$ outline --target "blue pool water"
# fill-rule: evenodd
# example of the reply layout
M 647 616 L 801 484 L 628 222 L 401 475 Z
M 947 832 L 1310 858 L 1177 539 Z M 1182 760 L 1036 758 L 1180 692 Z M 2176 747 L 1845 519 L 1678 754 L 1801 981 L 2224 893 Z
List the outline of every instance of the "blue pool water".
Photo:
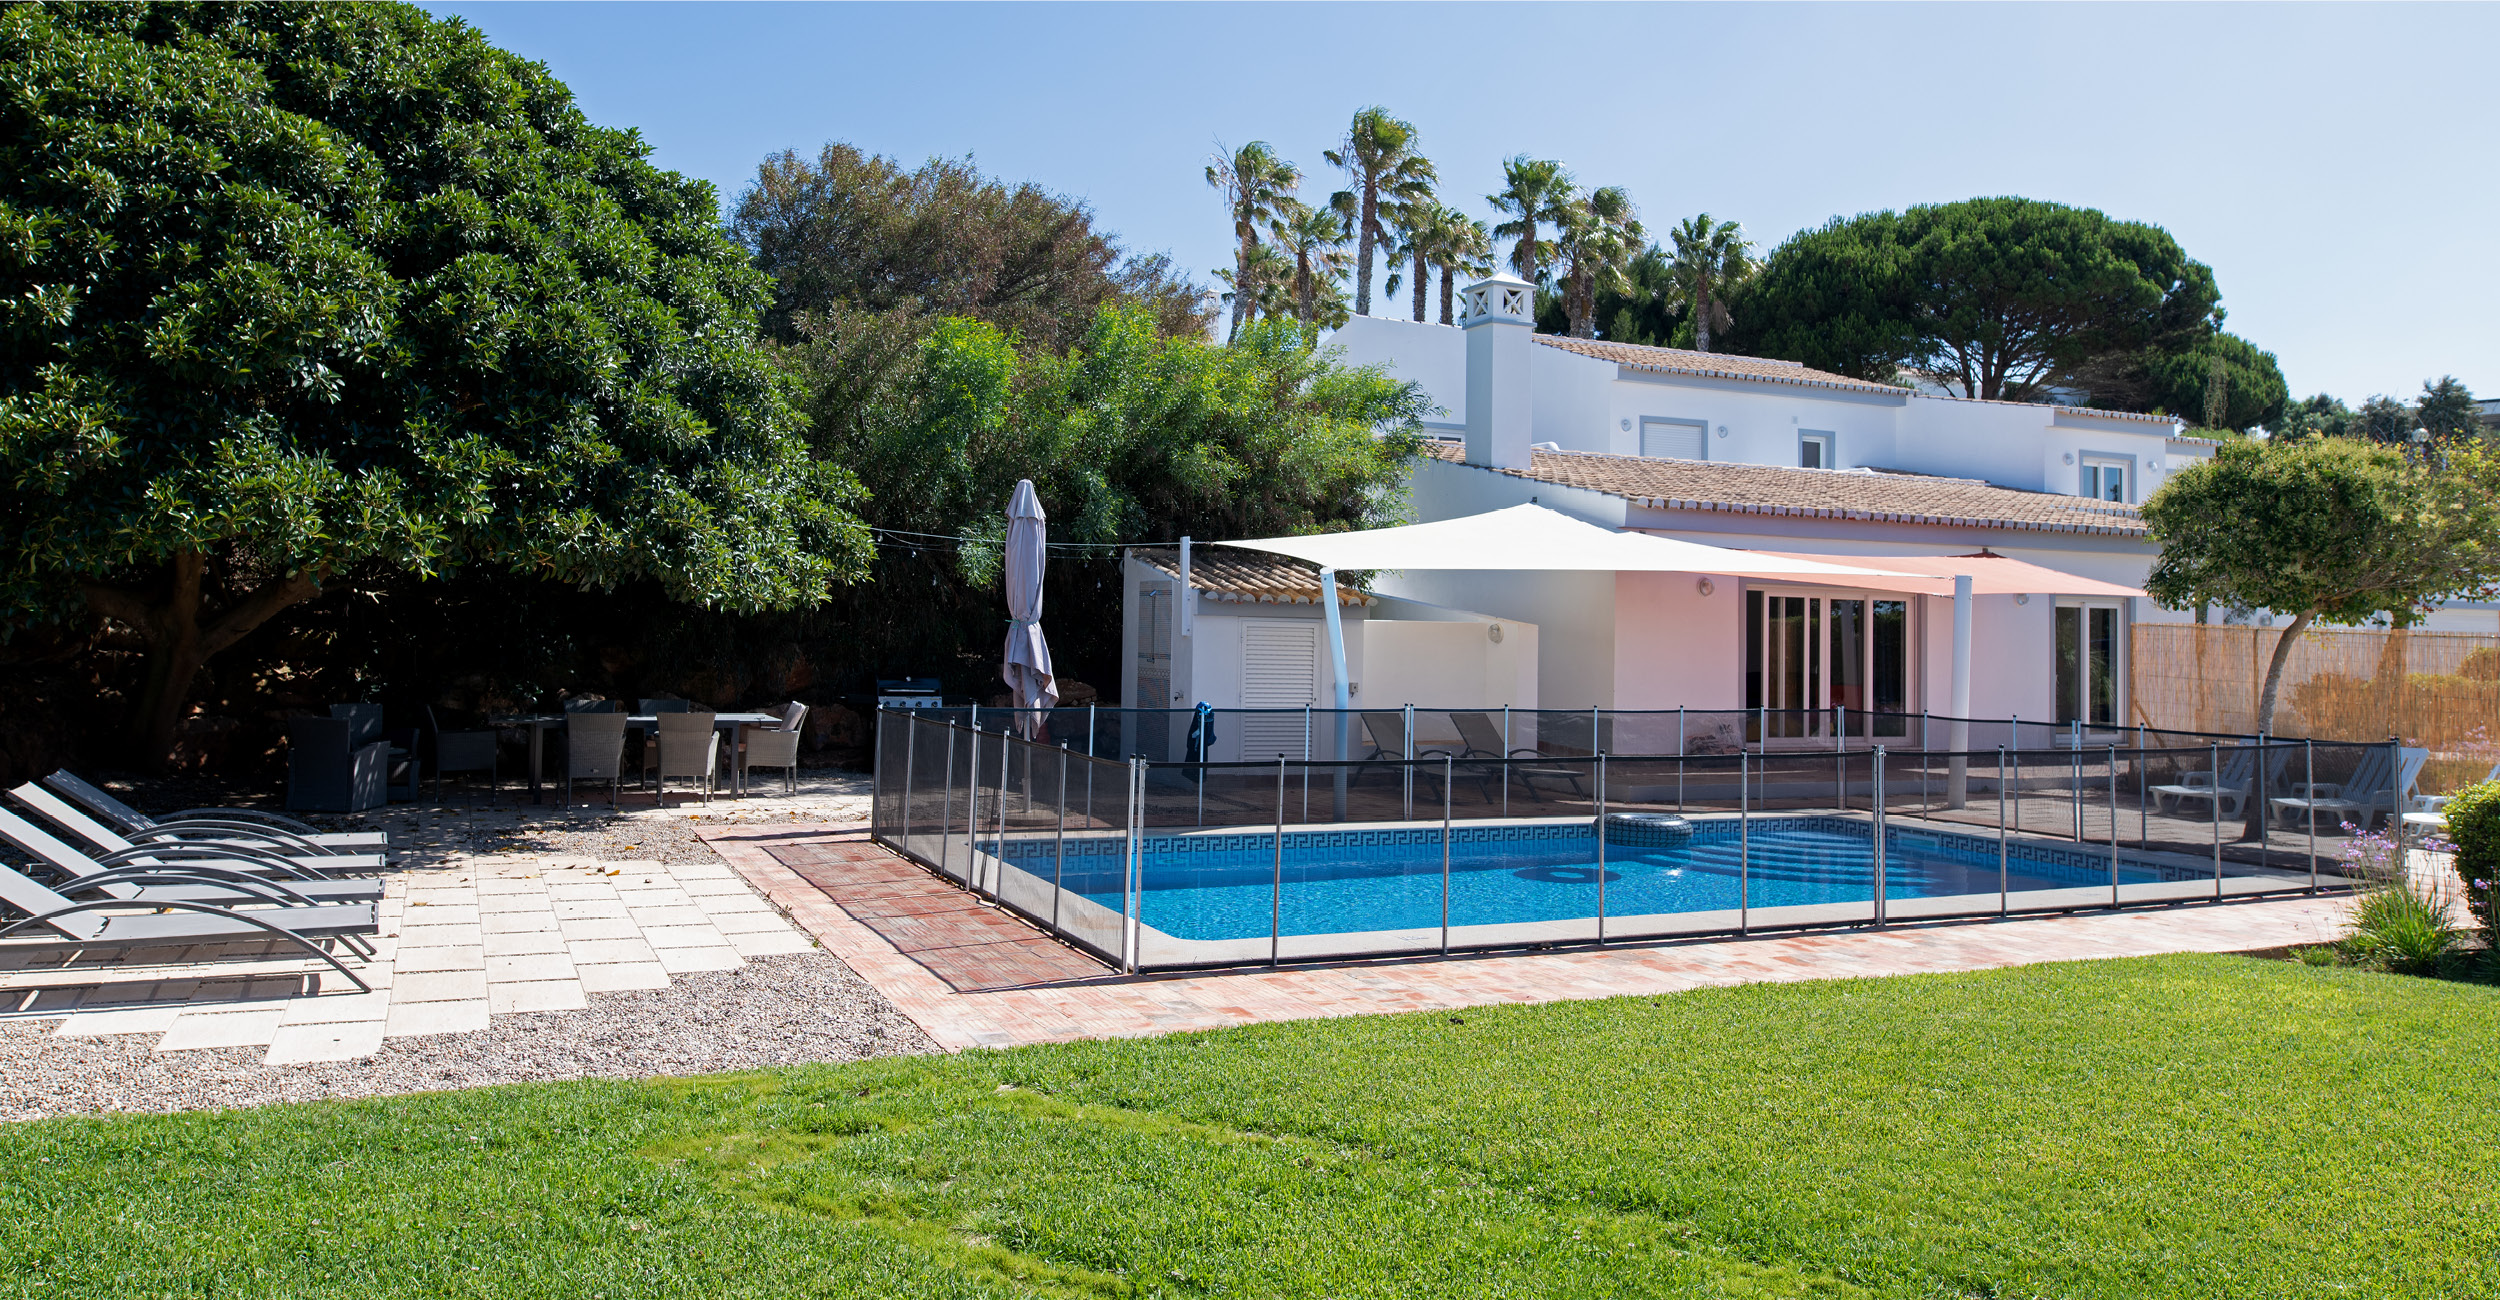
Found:
M 1442 919 L 1442 835 L 1435 829 L 1286 832 L 1280 909 L 1282 933 L 1300 935 L 1439 926 Z M 1459 827 L 1451 839 L 1448 923 L 1459 926 L 1575 919 L 1598 914 L 1597 840 L 1589 825 L 1505 825 Z M 1151 836 L 1144 843 L 1142 918 L 1147 925 L 1184 940 L 1266 936 L 1277 890 L 1272 833 Z M 1742 890 L 1751 908 L 1873 901 L 1872 827 L 1845 817 L 1755 818 Z M 1692 839 L 1676 847 L 1633 847 L 1609 840 L 1605 865 L 1605 912 L 1612 916 L 1734 909 L 1740 905 L 1739 830 L 1734 820 L 1698 822 Z M 1995 838 L 1892 828 L 1887 833 L 1887 898 L 1900 899 L 1997 892 L 2000 883 Z M 2109 884 L 2107 852 L 2017 843 L 2009 855 L 2007 885 L 2017 891 Z M 1067 845 L 1064 886 L 1116 911 L 1124 906 L 1118 841 Z M 1011 841 L 1007 860 L 1046 881 L 1058 865 L 1052 840 Z M 2173 873 L 2121 858 L 2121 884 L 2157 882 Z

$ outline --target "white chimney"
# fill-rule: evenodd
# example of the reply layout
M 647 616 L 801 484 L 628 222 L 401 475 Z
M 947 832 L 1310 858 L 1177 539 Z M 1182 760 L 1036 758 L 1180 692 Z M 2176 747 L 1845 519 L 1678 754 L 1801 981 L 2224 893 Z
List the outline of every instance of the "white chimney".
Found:
M 1531 284 L 1507 274 L 1498 274 L 1462 289 L 1462 323 L 1466 341 L 1466 462 L 1475 465 L 1522 470 L 1529 469 L 1532 416 L 1530 373 L 1534 331 L 1535 289 Z

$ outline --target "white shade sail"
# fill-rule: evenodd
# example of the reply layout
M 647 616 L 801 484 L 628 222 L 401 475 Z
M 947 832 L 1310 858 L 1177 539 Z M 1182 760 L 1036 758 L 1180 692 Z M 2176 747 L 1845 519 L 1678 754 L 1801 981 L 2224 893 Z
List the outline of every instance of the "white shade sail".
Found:
M 1218 544 L 1290 556 L 1337 570 L 1508 570 L 1670 572 L 1840 582 L 1873 576 L 1911 576 L 1887 570 L 1754 552 L 1640 534 L 1615 532 L 1534 503 L 1424 524 L 1343 533 L 1233 541 Z

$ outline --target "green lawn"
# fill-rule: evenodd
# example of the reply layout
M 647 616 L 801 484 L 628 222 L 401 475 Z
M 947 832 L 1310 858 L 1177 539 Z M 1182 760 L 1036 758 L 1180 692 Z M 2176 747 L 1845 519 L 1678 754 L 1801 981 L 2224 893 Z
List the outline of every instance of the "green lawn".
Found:
M 1946 976 L 1727 989 L 1648 999 L 1257 1027 L 1190 1036 L 641 1084 L 563 1084 L 219 1114 L 44 1122 L 0 1129 L 0 1293 L 15 1295 L 451 1296 L 1152 1295 L 1193 1296 L 2500 1296 L 2500 989 L 2234 958 L 2177 957 Z

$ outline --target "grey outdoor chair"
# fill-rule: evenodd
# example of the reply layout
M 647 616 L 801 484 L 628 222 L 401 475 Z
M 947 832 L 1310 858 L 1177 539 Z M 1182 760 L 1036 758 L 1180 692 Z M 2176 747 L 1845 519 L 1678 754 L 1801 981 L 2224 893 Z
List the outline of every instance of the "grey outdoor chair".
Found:
M 663 712 L 656 717 L 655 742 L 659 798 L 664 802 L 667 781 L 671 778 L 700 781 L 705 802 L 711 802 L 719 760 L 719 739 L 713 711 Z
M 385 892 L 381 882 L 373 880 L 326 880 L 291 874 L 286 867 L 257 862 L 242 870 L 239 862 L 207 857 L 176 856 L 186 851 L 92 858 L 9 812 L 0 809 L 0 837 L 59 873 L 69 894 L 97 892 L 141 906 L 167 901 L 215 902 L 228 906 L 262 905 L 307 906 L 322 903 L 379 902 Z
M 305 822 L 267 811 L 232 808 L 192 808 L 154 817 L 125 804 L 106 791 L 62 768 L 42 778 L 43 784 L 129 835 L 165 833 L 189 837 L 214 832 L 216 837 L 305 847 L 335 854 L 380 851 L 388 848 L 388 832 L 324 832 Z
M 1505 747 L 1501 730 L 1488 714 L 1481 712 L 1454 712 L 1449 715 L 1465 746 L 1460 758 L 1512 758 L 1541 756 L 1541 751 L 1533 747 Z M 1534 782 L 1541 780 L 1569 782 L 1575 795 L 1583 792 L 1581 771 L 1565 767 L 1511 766 L 1505 763 L 1503 777 L 1505 781 L 1516 778 L 1522 788 L 1541 803 L 1545 795 Z
M 566 769 L 564 803 L 570 807 L 575 780 L 605 780 L 609 786 L 611 806 L 616 804 L 623 763 L 623 748 L 627 717 L 623 713 L 568 711 L 566 723 L 565 752 Z
M 387 803 L 388 744 L 378 739 L 361 745 L 354 743 L 355 724 L 351 719 L 328 717 L 296 717 L 288 720 L 287 807 L 291 809 L 358 813 Z
M 419 765 L 416 758 L 413 733 L 404 732 L 396 736 L 385 732 L 385 707 L 377 702 L 354 702 L 329 705 L 330 716 L 348 719 L 354 726 L 353 742 L 359 746 L 381 739 L 390 745 L 385 783 L 387 797 L 412 800 L 417 796 Z
M 793 701 L 783 709 L 781 725 L 775 728 L 756 728 L 747 730 L 737 756 L 740 789 L 744 789 L 747 773 L 757 766 L 785 770 L 785 792 L 795 793 L 799 749 L 807 706 Z
M 136 832 L 130 837 L 93 818 L 37 783 L 27 782 L 8 791 L 8 797 L 105 855 L 107 863 L 125 858 L 156 860 L 186 857 L 283 867 L 285 874 L 318 877 L 334 873 L 380 870 L 388 863 L 382 854 L 333 854 L 299 841 L 287 842 L 271 837 L 210 830 L 193 836 L 170 831 Z
M 361 956 L 371 951 L 356 940 L 378 932 L 376 909 L 370 902 L 242 909 L 214 903 L 170 898 L 133 902 L 116 897 L 78 902 L 4 865 L 0 865 L 0 904 L 24 914 L 24 918 L 0 926 L 0 954 L 13 949 L 49 950 L 54 948 L 140 950 L 259 941 L 280 941 L 326 963 L 363 992 L 371 987 L 321 944 L 326 940 L 344 943 Z
M 638 781 L 647 784 L 658 764 L 657 730 L 641 734 L 640 763 Z M 634 712 L 640 715 L 656 715 L 686 712 L 690 707 L 688 701 L 676 699 L 641 699 L 636 701 Z
M 2380 816 L 2399 814 L 2429 756 L 2425 748 L 2399 747 L 2392 759 L 2387 748 L 2379 745 L 2364 752 L 2349 778 L 2340 783 L 2322 782 L 2294 785 L 2295 796 L 2269 799 L 2270 811 L 2285 826 L 2300 827 L 2311 823 L 2320 812 L 2334 815 L 2340 823 L 2350 818 L 2360 830 L 2368 831 Z
M 436 799 L 441 800 L 443 775 L 450 772 L 488 773 L 490 793 L 499 791 L 499 763 L 500 733 L 492 729 L 451 732 L 442 731 L 432 709 L 429 705 L 426 710 L 427 719 L 434 732 L 434 764 Z

